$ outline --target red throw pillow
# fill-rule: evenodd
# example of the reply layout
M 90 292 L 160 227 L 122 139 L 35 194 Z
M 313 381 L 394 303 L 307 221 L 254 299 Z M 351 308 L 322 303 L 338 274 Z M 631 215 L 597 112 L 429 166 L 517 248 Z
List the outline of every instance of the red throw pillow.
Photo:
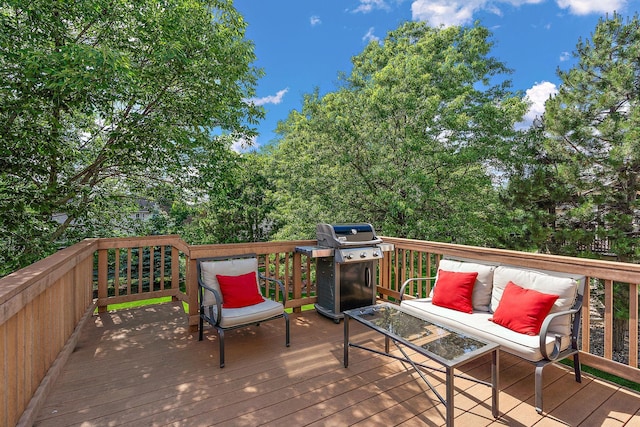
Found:
M 519 286 L 510 281 L 505 288 L 501 299 L 491 319 L 495 323 L 520 333 L 534 336 L 539 334 L 542 324 L 559 295 L 548 294 L 542 293 L 532 289 L 526 289 Z
M 242 275 L 232 276 L 216 275 L 221 290 L 224 308 L 239 308 L 257 304 L 264 301 L 262 295 L 258 292 L 255 272 L 251 272 Z
M 478 273 L 476 272 L 453 272 L 439 269 L 437 282 L 436 282 L 432 299 L 432 303 L 435 305 L 459 311 L 469 313 L 473 313 L 472 297 L 473 289 Z

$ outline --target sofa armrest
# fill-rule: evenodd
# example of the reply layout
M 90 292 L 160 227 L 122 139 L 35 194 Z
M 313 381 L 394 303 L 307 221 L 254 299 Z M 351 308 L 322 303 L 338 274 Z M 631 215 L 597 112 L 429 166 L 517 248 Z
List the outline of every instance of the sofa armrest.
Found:
M 213 293 L 216 305 L 216 312 L 214 317 L 213 309 L 213 305 L 206 306 L 209 308 L 209 312 L 208 316 L 209 320 L 215 322 L 215 326 L 219 324 L 221 320 L 222 309 L 221 302 L 221 297 L 217 290 L 210 287 L 199 281 L 200 314 L 201 316 L 205 314 L 205 307 L 203 304 L 204 295 L 203 288 Z
M 259 273 L 259 278 L 264 280 L 267 281 L 275 282 L 277 284 L 282 295 L 282 301 L 283 305 L 286 305 L 287 297 L 287 292 L 285 292 L 285 290 L 284 285 L 282 281 L 274 278 L 265 276 L 261 273 Z
M 555 341 L 553 350 L 551 354 L 547 354 L 546 339 L 548 333 L 548 329 L 552 320 L 558 317 L 575 315 L 580 313 L 580 308 L 571 308 L 573 309 L 549 314 L 545 319 L 541 327 L 540 334 L 540 351 L 544 359 L 552 361 L 558 359 L 561 352 L 561 344 L 562 336 L 558 334 L 555 335 Z M 572 339 L 572 346 L 575 343 L 577 332 L 576 328 L 579 327 L 579 322 L 573 322 Z
M 419 277 L 415 278 L 410 278 L 406 280 L 405 281 L 402 285 L 399 292 L 400 292 L 400 297 L 399 301 L 401 302 L 403 299 L 405 295 L 406 288 L 409 283 L 415 281 L 433 280 L 436 278 L 434 277 Z

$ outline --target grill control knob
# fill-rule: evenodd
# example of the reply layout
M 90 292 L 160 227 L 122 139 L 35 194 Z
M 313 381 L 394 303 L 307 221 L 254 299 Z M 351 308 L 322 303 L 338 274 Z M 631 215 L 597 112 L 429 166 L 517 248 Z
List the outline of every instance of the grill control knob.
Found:
M 380 255 L 380 253 L 376 251 L 372 253 L 372 256 L 375 257 L 379 257 Z
M 346 256 L 346 258 L 350 260 L 351 259 L 353 258 L 353 254 L 352 253 L 348 253 Z
M 365 258 L 367 257 L 367 253 L 366 252 L 362 252 L 360 255 L 361 258 Z

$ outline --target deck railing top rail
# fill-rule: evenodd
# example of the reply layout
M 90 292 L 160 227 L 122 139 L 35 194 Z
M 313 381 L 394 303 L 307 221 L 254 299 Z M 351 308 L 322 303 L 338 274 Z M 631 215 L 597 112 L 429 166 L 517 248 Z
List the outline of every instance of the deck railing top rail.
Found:
M 383 237 L 386 242 L 393 243 L 405 250 L 412 250 L 458 257 L 486 260 L 487 261 L 533 268 L 574 273 L 628 283 L 640 283 L 640 264 L 636 264 L 565 256 L 524 252 L 520 251 L 444 243 L 389 237 Z

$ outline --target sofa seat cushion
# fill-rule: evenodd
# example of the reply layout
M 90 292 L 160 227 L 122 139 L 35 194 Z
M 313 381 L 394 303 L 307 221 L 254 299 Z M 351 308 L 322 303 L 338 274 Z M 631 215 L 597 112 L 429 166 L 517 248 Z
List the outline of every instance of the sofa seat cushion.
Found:
M 475 311 L 470 314 L 444 308 L 433 305 L 430 298 L 403 300 L 401 306 L 405 311 L 417 317 L 428 320 L 443 326 L 448 326 L 456 330 L 500 345 L 502 350 L 532 362 L 536 362 L 544 358 L 539 348 L 540 340 L 539 336 L 534 336 L 518 333 L 490 321 L 491 313 L 480 311 Z M 552 354 L 555 338 L 550 334 L 546 338 L 547 353 Z M 570 340 L 569 336 L 562 336 L 561 349 L 569 348 Z
M 445 271 L 464 272 L 477 272 L 478 274 L 473 288 L 472 299 L 473 310 L 489 311 L 491 301 L 493 278 L 493 274 L 496 266 L 463 260 L 441 259 L 438 264 L 438 268 Z
M 569 310 L 575 302 L 580 280 L 584 280 L 584 276 L 574 275 L 563 273 L 529 269 L 509 266 L 497 266 L 494 272 L 494 279 L 491 301 L 491 310 L 495 311 L 497 309 L 507 284 L 512 282 L 525 289 L 532 289 L 542 293 L 558 295 L 559 297 L 551 308 L 550 313 Z M 568 336 L 571 332 L 571 316 L 560 316 L 552 321 L 548 331 Z
M 244 324 L 262 321 L 281 314 L 284 312 L 284 306 L 280 303 L 266 298 L 262 303 L 239 308 L 222 308 L 222 318 L 220 326 L 224 328 L 228 328 Z

